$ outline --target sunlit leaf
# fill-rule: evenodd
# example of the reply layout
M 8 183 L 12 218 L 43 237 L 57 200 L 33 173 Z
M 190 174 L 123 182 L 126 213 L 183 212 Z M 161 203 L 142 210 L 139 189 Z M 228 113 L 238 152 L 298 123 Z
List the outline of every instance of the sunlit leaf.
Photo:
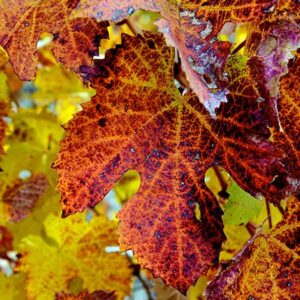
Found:
M 256 199 L 249 194 L 243 190 L 234 182 L 232 182 L 227 190 L 229 197 L 224 208 L 224 213 L 223 218 L 224 224 L 237 225 L 242 224 L 246 224 L 250 220 L 256 217 L 260 212 L 264 201 Z
M 299 278 L 300 272 L 299 267 L 300 259 L 299 255 L 300 251 L 298 242 L 300 225 L 299 218 L 299 199 L 291 199 L 283 220 L 268 234 L 264 233 L 260 233 L 254 236 L 236 256 L 229 265 L 214 281 L 210 283 L 207 289 L 207 299 L 270 299 L 270 297 L 278 299 L 290 299 L 297 298 L 300 292 Z
M 230 111 L 222 106 L 216 120 L 212 119 L 194 94 L 188 93 L 182 96 L 173 83 L 173 50 L 166 47 L 162 37 L 156 34 L 145 34 L 144 38 L 124 37 L 122 46 L 109 53 L 105 60 L 99 61 L 87 75 L 91 81 L 92 87 L 97 89 L 97 94 L 91 102 L 83 104 L 83 111 L 77 114 L 66 127 L 68 135 L 62 142 L 59 156 L 55 166 L 59 173 L 59 188 L 62 194 L 62 202 L 65 216 L 95 206 L 108 192 L 125 171 L 132 169 L 139 172 L 141 179 L 141 187 L 136 196 L 127 203 L 119 214 L 120 224 L 120 242 L 123 249 L 133 249 L 137 256 L 141 265 L 151 269 L 155 274 L 182 291 L 186 290 L 201 274 L 205 274 L 209 267 L 217 258 L 223 238 L 221 218 L 221 211 L 216 200 L 203 181 L 207 168 L 217 163 L 225 168 L 239 185 L 253 193 L 263 193 L 268 195 L 269 191 L 278 193 L 278 188 L 271 183 L 276 174 L 280 179 L 285 171 L 280 163 L 280 153 L 267 141 L 268 131 L 259 121 L 263 117 L 255 101 L 242 101 L 243 111 L 238 101 L 231 103 Z M 202 221 L 197 219 L 194 211 L 198 202 Z M 199 249 L 196 256 L 193 248 Z
M 40 299 L 38 298 L 53 300 L 55 294 L 62 291 L 70 292 L 70 283 L 73 278 L 78 277 L 83 280 L 83 288 L 87 289 L 91 292 L 99 290 L 114 290 L 118 300 L 121 299 L 130 292 L 131 273 L 127 259 L 119 253 L 106 253 L 106 247 L 117 245 L 116 225 L 110 221 L 102 214 L 99 216 L 94 216 L 91 221 L 87 222 L 85 214 L 79 214 L 65 220 L 50 214 L 45 223 L 45 228 L 48 239 L 44 239 L 39 236 L 29 236 L 25 237 L 21 245 L 21 249 L 23 256 L 20 262 L 19 270 L 26 273 L 26 288 L 29 299 Z

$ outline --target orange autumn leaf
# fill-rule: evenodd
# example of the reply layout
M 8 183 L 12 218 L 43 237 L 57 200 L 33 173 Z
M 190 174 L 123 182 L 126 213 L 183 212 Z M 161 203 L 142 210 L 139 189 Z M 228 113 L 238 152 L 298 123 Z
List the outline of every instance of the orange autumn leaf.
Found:
M 90 293 L 86 290 L 85 290 L 76 295 L 68 294 L 63 292 L 59 293 L 56 294 L 56 296 L 55 300 L 116 300 L 116 295 L 115 297 L 114 292 L 96 291 L 92 293 Z
M 169 44 L 177 48 L 182 62 L 182 67 L 185 72 L 190 85 L 193 90 L 212 116 L 215 116 L 215 110 L 220 106 L 221 102 L 227 102 L 226 93 L 227 78 L 224 69 L 228 57 L 230 53 L 231 43 L 219 41 L 218 36 L 225 24 L 233 23 L 233 27 L 241 23 L 251 22 L 253 28 L 261 21 L 260 17 L 264 18 L 267 12 L 276 2 L 275 0 L 259 0 L 243 1 L 242 6 L 239 0 L 223 1 L 217 1 L 213 0 L 207 1 L 199 1 L 187 0 L 183 1 L 169 0 L 144 1 L 130 0 L 123 1 L 121 6 L 119 2 L 103 0 L 99 1 L 91 0 L 85 0 L 80 2 L 72 14 L 73 17 L 92 17 L 98 20 L 108 20 L 119 21 L 131 14 L 138 8 L 148 10 L 159 11 L 162 17 L 158 23 L 160 30 L 164 33 Z
M 133 13 L 136 9 L 141 9 L 153 11 L 159 11 L 159 2 L 163 2 L 160 0 L 127 0 L 123 1 L 111 0 L 101 0 L 97 1 L 93 0 L 81 0 L 78 5 L 73 11 L 71 16 L 72 18 L 89 17 L 97 19 L 98 21 L 111 20 L 115 22 L 120 21 Z
M 181 59 L 182 67 L 186 74 L 190 86 L 213 117 L 216 113 L 215 110 L 219 107 L 222 102 L 227 102 L 227 96 L 228 91 L 226 88 L 228 81 L 227 75 L 224 69 L 228 58 L 230 54 L 231 43 L 218 40 L 218 36 L 224 26 L 229 25 L 234 28 L 237 24 L 249 22 L 254 27 L 259 23 L 261 18 L 264 18 L 265 10 L 273 5 L 277 1 L 271 0 L 262 0 L 240 1 L 236 0 L 224 1 L 218 1 L 214 0 L 206 1 L 183 0 L 178 4 L 178 8 L 169 9 L 168 7 L 164 7 L 161 13 L 164 18 L 159 23 L 160 30 L 165 34 L 166 38 L 171 45 L 177 48 Z
M 72 22 L 69 18 L 72 11 L 78 4 L 79 0 L 69 1 L 71 0 L 50 0 L 23 0 L 19 1 L 9 0 L 1 1 L 0 8 L 0 43 L 10 56 L 10 60 L 17 75 L 23 80 L 29 80 L 35 77 L 38 59 L 37 48 L 37 43 L 41 35 L 46 32 L 53 34 L 53 42 L 54 52 L 59 54 L 59 58 L 69 60 L 71 64 L 73 60 L 77 61 L 80 58 L 82 62 L 93 59 L 87 55 L 88 50 L 93 51 L 97 50 L 99 40 L 92 41 L 81 34 L 79 37 L 77 33 L 79 22 Z M 87 20 L 87 25 L 94 23 Z M 60 37 L 60 43 L 55 42 Z M 64 55 L 68 56 L 65 59 Z
M 238 184 L 252 193 L 276 194 L 280 191 L 272 183 L 275 174 L 280 178 L 285 174 L 280 162 L 280 153 L 265 138 L 264 129 L 258 121 L 263 117 L 257 106 L 257 102 L 250 99 L 243 100 L 243 111 L 237 99 L 231 99 L 230 110 L 221 106 L 217 119 L 212 119 L 193 93 L 182 95 L 173 83 L 173 49 L 167 47 L 161 35 L 145 33 L 145 37 L 124 37 L 122 46 L 108 52 L 105 60 L 98 61 L 93 68 L 87 68 L 84 77 L 91 81 L 91 86 L 97 90 L 97 95 L 88 103 L 83 104 L 83 109 L 66 125 L 67 137 L 62 141 L 59 156 L 54 166 L 59 174 L 59 189 L 62 195 L 63 215 L 66 216 L 96 205 L 128 169 L 137 170 L 141 177 L 141 186 L 136 196 L 127 202 L 119 214 L 120 224 L 120 243 L 123 250 L 133 249 L 141 265 L 152 270 L 155 276 L 161 276 L 167 284 L 172 285 L 183 292 L 216 262 L 224 236 L 222 231 L 221 210 L 216 200 L 204 182 L 205 171 L 212 165 L 219 164 L 227 170 Z M 197 203 L 200 208 L 201 220 L 196 219 L 195 210 Z
M 286 163 L 289 167 L 289 171 L 295 178 L 300 177 L 299 173 L 300 167 L 300 147 L 299 143 L 300 121 L 300 105 L 299 101 L 295 101 L 296 99 L 300 99 L 300 93 L 299 89 L 300 83 L 300 56 L 298 53 L 295 59 L 290 61 L 289 72 L 280 80 L 280 92 L 281 96 L 278 101 L 278 105 L 279 117 L 281 122 L 282 130 L 275 134 L 274 138 L 279 147 L 283 149 L 287 153 L 286 158 Z
M 266 107 L 269 121 L 269 126 L 275 127 L 280 132 L 280 112 L 278 108 L 278 103 L 280 96 L 280 78 L 288 73 L 288 61 L 295 58 L 293 54 L 300 46 L 300 29 L 293 8 L 286 11 L 277 11 L 278 15 L 274 20 L 271 16 L 260 24 L 256 31 L 252 32 L 249 38 L 247 54 L 251 57 L 248 63 L 252 70 L 251 75 L 256 82 L 257 88 L 260 93 L 261 99 Z M 294 101 L 298 98 L 293 98 Z M 300 7 L 299 5 L 298 12 Z
M 48 180 L 46 176 L 42 173 L 32 175 L 29 179 L 25 180 L 19 179 L 15 180 L 11 186 L 7 187 L 3 195 L 4 207 L 9 221 L 14 222 L 20 221 L 28 216 L 32 211 L 37 203 L 37 202 L 47 188 L 48 186 Z
M 274 299 L 298 299 L 300 292 L 300 248 L 299 243 L 300 227 L 299 212 L 300 208 L 298 199 L 293 198 L 289 202 L 285 213 L 283 219 L 269 234 L 263 233 L 256 234 L 251 240 L 247 242 L 242 251 L 235 256 L 227 268 L 210 283 L 206 291 L 207 299 L 228 299 L 232 300 L 245 299 L 259 299 L 263 300 Z

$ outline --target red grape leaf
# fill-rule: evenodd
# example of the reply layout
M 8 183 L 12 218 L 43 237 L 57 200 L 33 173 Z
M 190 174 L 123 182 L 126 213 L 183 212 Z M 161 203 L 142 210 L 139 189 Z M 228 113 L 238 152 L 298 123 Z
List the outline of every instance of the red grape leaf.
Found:
M 231 43 L 227 42 L 222 42 L 217 39 L 218 35 L 225 23 L 230 22 L 238 23 L 245 22 L 260 23 L 260 17 L 265 16 L 265 11 L 274 4 L 277 0 L 258 0 L 244 1 L 243 6 L 239 0 L 221 1 L 212 0 L 208 1 L 198 1 L 190 0 L 180 1 L 180 5 L 175 1 L 158 0 L 154 1 L 137 1 L 132 0 L 122 1 L 122 6 L 117 2 L 104 0 L 100 1 L 90 0 L 83 0 L 73 12 L 74 16 L 84 16 L 93 17 L 99 20 L 108 20 L 119 21 L 124 18 L 138 8 L 159 11 L 163 18 L 159 23 L 160 30 L 164 33 L 170 44 L 178 49 L 181 59 L 183 69 L 186 73 L 187 78 L 193 90 L 212 116 L 215 116 L 215 109 L 219 107 L 221 102 L 227 102 L 226 93 L 226 87 L 227 79 L 224 70 L 225 65 L 230 52 Z
M 282 77 L 280 84 L 280 94 L 281 96 L 278 100 L 278 108 L 280 121 L 282 130 L 275 133 L 274 135 L 274 139 L 278 146 L 285 151 L 286 155 L 285 159 L 285 163 L 288 168 L 289 174 L 294 178 L 300 178 L 300 146 L 299 142 L 300 122 L 300 105 L 299 101 L 300 97 L 300 92 L 299 88 L 300 84 L 300 55 L 297 53 L 295 60 L 290 60 L 289 73 Z M 296 186 L 300 184 L 295 182 Z
M 279 83 L 280 78 L 288 72 L 287 63 L 293 57 L 292 52 L 300 47 L 300 29 L 293 14 L 293 10 L 290 8 L 288 16 L 279 10 L 277 11 L 277 15 L 268 18 L 259 24 L 258 28 L 252 32 L 248 42 L 249 44 L 248 55 L 252 55 L 249 61 L 249 65 L 252 70 L 252 76 L 257 82 L 257 86 L 268 110 L 269 124 L 279 129 L 280 127 L 280 122 L 278 115 L 277 101 L 280 96 Z M 299 4 L 298 11 L 300 8 Z
M 56 58 L 65 65 L 64 66 L 80 74 L 79 66 L 83 65 L 87 66 L 93 64 L 93 57 L 99 53 L 98 51 L 101 39 L 104 39 L 108 37 L 107 27 L 108 23 L 104 22 L 98 23 L 95 20 L 86 18 L 80 18 L 69 21 L 60 31 L 59 35 L 55 36 L 54 42 L 51 47 Z M 72 40 L 69 36 L 72 31 Z
M 224 69 L 225 65 L 230 53 L 231 44 L 228 42 L 222 42 L 218 40 L 218 35 L 226 23 L 240 23 L 251 22 L 253 27 L 264 17 L 266 9 L 273 5 L 277 1 L 271 0 L 263 0 L 239 1 L 235 0 L 225 1 L 218 1 L 214 0 L 206 1 L 185 0 L 181 1 L 177 11 L 168 9 L 164 9 L 161 13 L 165 20 L 160 21 L 160 29 L 166 36 L 170 44 L 178 48 L 182 63 L 182 67 L 186 74 L 191 87 L 212 116 L 215 116 L 215 110 L 220 106 L 221 102 L 227 102 L 226 94 L 227 78 Z
M 55 300 L 115 300 L 117 299 L 113 292 L 97 291 L 94 292 L 90 294 L 87 290 L 85 290 L 76 295 L 68 294 L 63 292 L 59 293 L 56 294 L 56 296 Z
M 72 13 L 71 17 L 75 18 L 82 17 L 91 17 L 97 19 L 98 21 L 111 20 L 115 22 L 121 21 L 138 9 L 141 9 L 153 11 L 159 11 L 159 2 L 163 2 L 160 0 L 127 0 L 123 1 L 111 0 L 81 0 L 77 6 Z
M 5 210 L 8 216 L 8 218 L 11 222 L 15 222 L 20 221 L 25 218 L 31 213 L 35 206 L 37 202 L 48 186 L 48 181 L 47 177 L 42 173 L 32 175 L 29 179 L 23 181 L 22 179 L 18 179 L 10 186 L 6 189 L 3 195 L 3 199 Z
M 298 299 L 300 294 L 300 246 L 299 242 L 300 234 L 300 204 L 299 199 L 292 198 L 288 203 L 287 210 L 284 215 L 283 219 L 269 234 L 263 233 L 257 234 L 246 244 L 242 250 L 231 262 L 228 267 L 209 284 L 206 291 L 208 299 L 254 299 L 269 300 L 270 296 L 274 299 Z
M 91 60 L 92 54 L 96 51 L 99 44 L 99 39 L 93 40 L 83 35 L 78 33 L 82 26 L 91 26 L 91 33 L 93 33 L 97 26 L 94 22 L 86 20 L 70 21 L 69 16 L 72 11 L 77 5 L 80 0 L 57 0 L 22 0 L 18 1 L 10 0 L 1 1 L 0 8 L 0 43 L 9 54 L 10 60 L 17 75 L 23 80 L 30 80 L 35 77 L 38 59 L 37 50 L 37 43 L 42 33 L 48 32 L 53 34 L 53 42 L 56 55 L 61 59 L 65 58 L 70 63 L 74 60 L 73 64 L 79 60 L 86 63 L 86 60 Z M 89 30 L 84 33 L 88 34 Z
M 212 165 L 220 164 L 230 173 L 239 185 L 254 193 L 278 192 L 278 188 L 271 183 L 275 175 L 281 177 L 280 155 L 270 143 L 265 140 L 265 133 L 256 101 L 243 101 L 242 106 L 237 101 L 230 104 L 230 109 L 222 107 L 216 120 L 212 119 L 193 93 L 187 93 L 183 97 L 173 83 L 173 64 L 174 50 L 167 47 L 161 35 L 145 33 L 145 38 L 124 36 L 123 44 L 116 49 L 108 51 L 105 59 L 98 62 L 85 76 L 97 90 L 97 94 L 90 102 L 83 104 L 83 109 L 66 125 L 67 137 L 62 141 L 60 152 L 54 166 L 59 174 L 59 183 L 58 187 L 61 192 L 64 216 L 95 206 L 106 194 L 127 170 L 134 169 L 138 171 L 141 177 L 141 186 L 137 195 L 127 202 L 119 214 L 120 224 L 120 243 L 123 250 L 131 248 L 136 254 L 142 266 L 151 269 L 155 276 L 160 276 L 169 284 L 184 292 L 201 274 L 205 274 L 211 264 L 216 262 L 224 236 L 222 231 L 221 212 L 218 203 L 204 182 L 205 171 Z M 194 210 L 198 202 L 201 213 L 201 221 L 197 220 Z

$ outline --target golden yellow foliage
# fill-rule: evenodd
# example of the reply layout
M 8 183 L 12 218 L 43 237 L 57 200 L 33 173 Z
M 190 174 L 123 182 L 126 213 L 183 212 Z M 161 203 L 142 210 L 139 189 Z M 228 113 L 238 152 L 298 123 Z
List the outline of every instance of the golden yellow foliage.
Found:
M 108 220 L 102 212 L 99 216 L 95 215 L 87 222 L 87 214 L 78 214 L 67 219 L 62 219 L 58 216 L 53 215 L 49 215 L 45 222 L 45 227 L 46 237 L 34 236 L 27 236 L 22 242 L 20 247 L 23 254 L 18 270 L 26 273 L 26 289 L 28 299 L 41 299 L 45 300 L 54 298 L 55 293 L 62 291 L 70 292 L 70 287 L 71 281 L 75 278 L 80 278 L 82 281 L 82 288 L 87 289 L 91 292 L 98 290 L 108 290 L 115 291 L 119 300 L 130 293 L 131 272 L 129 263 L 126 257 L 117 252 L 110 253 L 106 252 L 106 247 L 117 245 L 116 224 Z

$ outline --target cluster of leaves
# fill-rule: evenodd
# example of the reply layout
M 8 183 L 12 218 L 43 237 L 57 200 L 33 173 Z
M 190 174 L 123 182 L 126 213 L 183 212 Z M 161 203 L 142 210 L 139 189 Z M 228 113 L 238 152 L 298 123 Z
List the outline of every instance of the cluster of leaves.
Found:
M 64 103 L 75 101 L 79 91 L 85 90 L 85 99 L 94 95 L 64 127 L 67 136 L 61 141 L 58 156 L 53 166 L 59 174 L 58 183 L 64 217 L 93 207 L 104 198 L 126 171 L 135 169 L 139 174 L 141 183 L 138 192 L 127 202 L 119 213 L 119 242 L 122 250 L 132 249 L 141 265 L 183 293 L 202 275 L 213 274 L 205 295 L 210 299 L 267 298 L 270 294 L 277 298 L 291 298 L 299 296 L 299 203 L 297 198 L 299 191 L 299 77 L 299 56 L 296 52 L 300 45 L 299 9 L 297 1 L 269 0 L 231 1 L 155 0 L 147 1 L 128 0 L 120 2 L 108 0 L 13 1 L 5 0 L 0 3 L 0 43 L 8 53 L 14 71 L 21 80 L 30 80 L 36 76 L 48 76 L 37 72 L 39 54 L 35 46 L 44 32 L 52 33 L 51 48 L 56 59 L 64 65 L 64 72 L 71 70 L 91 89 L 73 85 L 75 78 L 70 78 L 71 94 L 66 86 L 59 88 L 59 80 L 48 90 L 48 84 L 35 96 L 45 102 L 54 97 L 53 90 L 64 90 L 68 96 L 62 99 Z M 96 219 L 91 221 L 92 228 L 85 229 L 83 217 L 72 217 L 54 222 L 58 227 L 47 225 L 50 217 L 45 220 L 47 237 L 56 242 L 48 245 L 40 237 L 25 237 L 23 251 L 29 253 L 21 259 L 21 270 L 27 273 L 28 278 L 41 277 L 32 266 L 35 260 L 45 261 L 45 256 L 50 256 L 61 271 L 53 281 L 53 287 L 46 297 L 52 298 L 59 290 L 67 292 L 69 279 L 80 275 L 89 292 L 105 289 L 101 280 L 98 286 L 93 286 L 93 270 L 106 261 L 102 258 L 103 244 L 93 245 L 93 239 L 107 241 L 108 224 L 99 229 Z M 35 168 L 31 161 L 54 161 L 52 143 L 57 147 L 62 135 L 53 136 L 50 125 L 40 139 L 41 121 L 37 115 L 36 130 L 18 130 L 18 121 L 13 121 L 15 127 L 11 139 L 11 145 L 3 159 L 3 169 L 6 173 L 3 196 L 4 208 L 11 220 L 19 220 L 28 215 L 45 189 L 55 181 L 55 174 Z M 246 224 L 257 217 L 262 204 L 249 195 L 266 198 L 268 212 L 272 203 L 282 211 L 281 201 L 290 197 L 283 218 L 269 233 L 257 232 L 231 262 L 227 263 L 214 279 L 213 275 L 222 247 L 226 249 L 224 225 Z M 122 35 L 122 44 L 110 50 L 105 49 L 105 59 L 94 59 L 99 53 L 99 44 L 108 38 L 108 21 L 120 22 L 137 9 L 151 10 L 161 14 L 157 24 L 159 33 L 138 31 L 138 36 Z M 244 191 L 237 197 L 230 197 L 223 206 L 225 188 L 221 188 L 221 201 L 209 188 L 205 181 L 205 174 L 210 167 L 225 169 L 234 180 L 227 191 L 230 195 L 237 195 L 240 186 Z M 27 180 L 19 179 L 13 168 L 8 167 L 10 155 L 16 156 L 22 145 L 29 155 L 28 161 L 18 162 L 17 168 L 29 170 L 33 175 Z M 240 44 L 233 43 L 239 26 L 247 27 L 247 35 Z M 35 291 L 29 280 L 27 293 L 34 300 L 42 290 Z M 118 298 L 126 294 L 119 286 L 108 285 Z M 18 120 L 26 124 L 28 112 L 19 111 Z M 39 147 L 34 150 L 23 144 L 35 139 Z M 1 116 L 9 114 L 9 105 L 3 100 Z M 50 272 L 40 279 L 47 280 L 54 275 L 50 267 L 45 267 Z M 130 273 L 124 271 L 123 280 L 129 285 Z M 79 235 L 71 232 L 76 226 L 83 227 Z M 41 109 L 42 120 L 48 122 L 47 112 Z M 2 121 L 0 128 L 3 140 L 6 125 Z M 56 294 L 57 299 L 71 297 L 66 294 Z M 59 114 L 65 109 L 62 103 L 55 112 Z M 73 111 L 59 120 L 65 122 Z M 83 298 L 94 297 L 83 291 Z M 80 265 L 73 268 L 74 261 L 80 261 Z M 65 259 L 64 251 L 73 254 Z M 40 246 L 47 251 L 38 254 Z

